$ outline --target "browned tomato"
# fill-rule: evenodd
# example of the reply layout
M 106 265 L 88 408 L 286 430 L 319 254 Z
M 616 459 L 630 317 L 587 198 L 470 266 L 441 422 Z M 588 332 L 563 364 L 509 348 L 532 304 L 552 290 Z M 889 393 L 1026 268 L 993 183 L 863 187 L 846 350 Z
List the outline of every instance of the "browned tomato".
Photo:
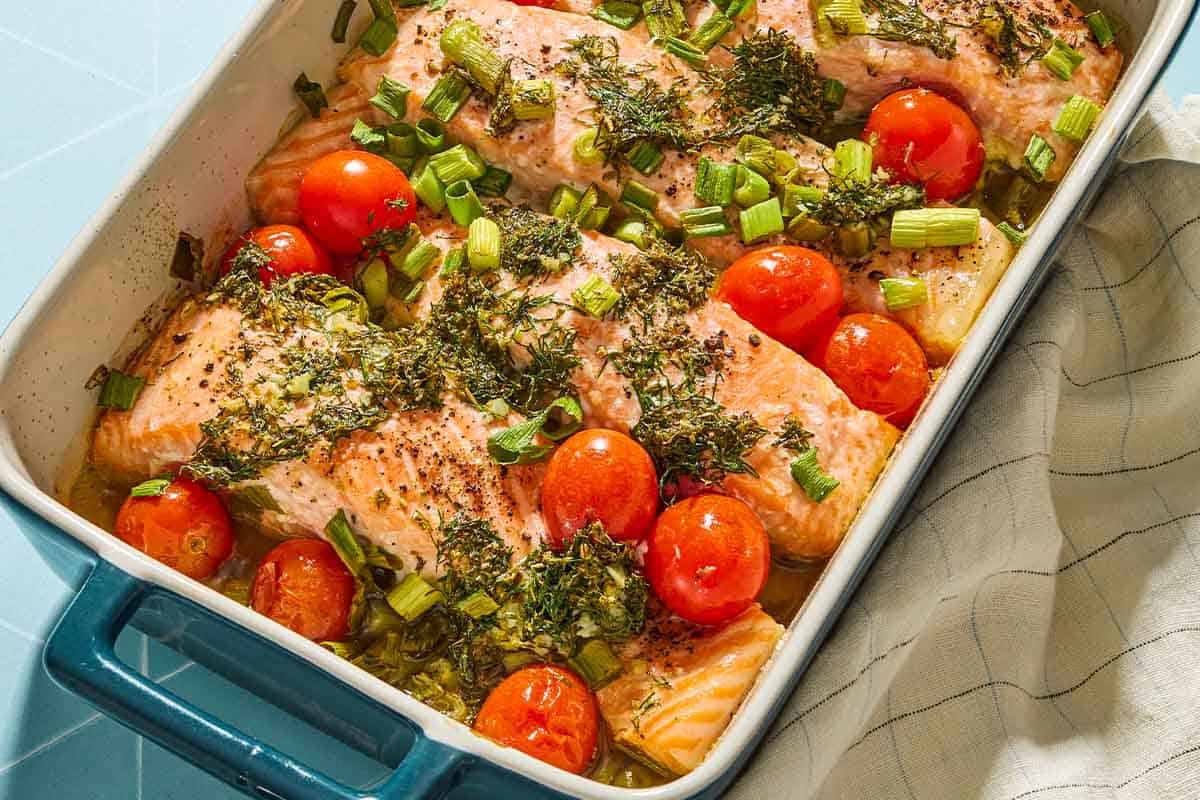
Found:
M 315 539 L 293 539 L 282 543 L 271 550 L 259 565 L 251 588 L 251 604 L 254 609 L 313 641 L 336 641 L 347 636 L 352 602 L 355 589 L 355 579 L 329 543 Z
M 173 480 L 160 496 L 129 497 L 118 512 L 114 532 L 119 538 L 157 560 L 198 581 L 212 576 L 232 551 L 234 542 L 232 527 L 228 513 L 217 496 L 193 480 L 181 477 Z

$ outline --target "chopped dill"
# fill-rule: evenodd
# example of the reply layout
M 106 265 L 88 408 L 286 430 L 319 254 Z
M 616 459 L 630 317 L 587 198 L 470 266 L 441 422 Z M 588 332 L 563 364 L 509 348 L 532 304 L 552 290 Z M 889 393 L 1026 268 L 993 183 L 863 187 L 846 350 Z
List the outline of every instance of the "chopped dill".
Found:
M 526 207 L 516 207 L 497 204 L 490 208 L 489 215 L 501 228 L 501 268 L 521 277 L 536 276 L 558 272 L 572 265 L 581 242 L 579 230 L 573 222 L 539 214 Z
M 925 196 L 923 187 L 916 185 L 893 185 L 875 182 L 863 183 L 849 180 L 831 184 L 818 204 L 811 212 L 812 217 L 822 224 L 834 226 L 847 225 L 876 219 L 901 209 L 921 208 L 924 204 Z
M 949 33 L 945 22 L 931 18 L 923 10 L 917 1 L 907 2 L 903 0 L 863 0 L 864 11 L 877 14 L 874 26 L 866 34 L 874 38 L 888 41 L 905 42 L 928 49 L 939 58 L 949 60 L 957 55 L 957 38 Z
M 701 76 L 701 83 L 714 98 L 713 109 L 725 118 L 726 124 L 712 138 L 726 139 L 748 134 L 767 135 L 773 133 L 796 135 L 819 129 L 829 121 L 831 111 L 824 98 L 824 81 L 818 73 L 815 58 L 790 35 L 772 28 L 755 32 L 727 50 L 733 57 L 733 63 L 727 67 L 713 69 Z
M 805 428 L 795 415 L 790 414 L 785 417 L 776 439 L 772 442 L 773 446 L 782 448 L 796 453 L 800 453 L 806 450 L 811 446 L 809 443 L 814 434 Z
M 503 591 L 504 579 L 510 569 L 513 552 L 503 541 L 492 525 L 486 520 L 471 517 L 461 513 L 439 524 L 436 538 L 438 566 L 443 575 L 441 582 L 443 593 L 451 604 L 477 591 L 494 592 L 498 590 Z
M 1005 0 L 992 0 L 983 7 L 974 23 L 991 41 L 988 49 L 999 59 L 1003 71 L 1010 77 L 1017 77 L 1026 65 L 1042 57 L 1050 49 L 1055 36 L 1048 26 L 1052 19 L 1046 15 L 1035 12 L 1019 15 Z
M 630 255 L 613 255 L 615 285 L 622 295 L 614 309 L 618 317 L 625 318 L 631 313 L 638 314 L 647 325 L 661 313 L 679 315 L 695 309 L 707 301 L 709 291 L 716 280 L 717 272 L 702 254 L 683 247 L 673 248 L 661 242 L 655 242 L 649 249 Z

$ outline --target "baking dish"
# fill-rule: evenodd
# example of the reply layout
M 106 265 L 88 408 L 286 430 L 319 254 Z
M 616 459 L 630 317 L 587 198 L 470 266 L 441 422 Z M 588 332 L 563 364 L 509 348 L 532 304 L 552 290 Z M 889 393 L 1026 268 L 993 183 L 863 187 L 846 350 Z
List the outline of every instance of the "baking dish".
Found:
M 572 776 L 471 734 L 467 729 L 248 609 L 148 559 L 58 503 L 66 464 L 82 458 L 81 434 L 94 414 L 94 399 L 83 384 L 97 363 L 118 362 L 148 328 L 175 286 L 166 269 L 180 229 L 218 243 L 250 220 L 241 189 L 243 176 L 276 139 L 280 117 L 294 102 L 288 90 L 297 71 L 328 84 L 341 50 L 328 41 L 329 5 L 319 0 L 263 0 L 127 180 L 109 200 L 22 310 L 0 341 L 0 484 L 20 501 L 97 553 L 99 562 L 47 642 L 45 661 L 52 676 L 123 722 L 253 796 L 297 798 L 387 798 L 479 795 L 614 798 L 629 795 L 656 799 L 716 797 L 734 779 L 857 585 L 982 376 L 1046 273 L 1055 245 L 1090 197 L 1194 9 L 1191 0 L 1161 0 L 1155 5 L 1126 1 L 1105 6 L 1126 22 L 1122 45 L 1130 56 L 1124 77 L 1098 126 L 908 434 L 775 655 L 715 749 L 695 772 L 652 790 L 621 790 Z M 112 645 L 117 633 L 129 622 L 292 713 L 388 764 L 398 765 L 387 782 L 366 793 L 344 786 L 176 698 L 116 660 Z

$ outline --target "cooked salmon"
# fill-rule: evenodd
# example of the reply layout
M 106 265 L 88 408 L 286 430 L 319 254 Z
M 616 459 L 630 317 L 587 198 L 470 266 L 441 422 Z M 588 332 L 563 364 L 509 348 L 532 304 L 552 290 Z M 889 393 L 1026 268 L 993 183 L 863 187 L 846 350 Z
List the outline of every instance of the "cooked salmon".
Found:
M 664 616 L 649 621 L 643 634 L 620 652 L 630 667 L 615 681 L 597 692 L 597 699 L 617 745 L 669 774 L 684 774 L 695 768 L 722 734 L 782 635 L 783 627 L 755 605 L 727 624 L 711 628 L 698 628 Z

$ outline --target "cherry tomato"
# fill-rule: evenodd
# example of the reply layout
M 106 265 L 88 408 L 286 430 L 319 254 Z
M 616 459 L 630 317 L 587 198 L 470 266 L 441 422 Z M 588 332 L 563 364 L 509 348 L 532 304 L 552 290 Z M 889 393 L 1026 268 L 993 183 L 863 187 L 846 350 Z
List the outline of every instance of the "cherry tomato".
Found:
M 549 462 L 541 491 L 542 510 L 552 544 L 557 547 L 570 540 L 578 530 L 593 522 L 601 522 L 614 540 L 635 541 L 643 538 L 653 524 L 658 506 L 658 485 L 656 471 L 650 456 L 635 440 L 620 432 L 602 429 L 590 429 L 575 434 L 557 448 Z
M 911 419 L 910 413 L 926 394 L 930 383 L 927 360 L 919 344 L 901 325 L 881 315 L 858 312 L 844 317 L 825 344 L 821 359 L 826 372 L 857 406 L 877 413 L 898 423 Z
M 937 93 L 920 87 L 895 92 L 879 102 L 871 112 L 862 137 L 873 145 L 874 164 L 887 170 L 898 183 L 924 183 L 928 200 L 953 200 L 967 193 L 974 185 L 982 169 L 985 151 L 978 128 L 964 109 Z
M 117 514 L 114 531 L 119 538 L 157 560 L 196 580 L 203 580 L 213 575 L 221 564 L 232 552 L 234 540 L 231 522 L 228 513 L 217 496 L 196 482 L 181 476 L 172 481 L 161 495 L 149 497 L 128 497 Z
M 300 190 L 300 206 L 305 227 L 333 253 L 351 255 L 361 252 L 363 239 L 385 228 L 402 229 L 414 220 L 416 211 L 416 195 L 403 172 L 384 158 L 362 151 L 342 150 L 325 155 L 311 164 L 302 178 Z
M 318 539 L 293 539 L 282 543 L 271 550 L 259 565 L 251 589 L 251 604 L 254 609 L 313 641 L 340 640 L 348 633 L 352 599 L 355 591 L 355 579 L 330 544 Z
M 226 251 L 222 261 L 222 272 L 228 273 L 238 253 L 246 242 L 253 242 L 262 248 L 271 258 L 270 266 L 259 269 L 259 275 L 264 285 L 269 285 L 276 275 L 287 278 L 295 274 L 306 272 L 310 273 L 333 274 L 333 262 L 329 254 L 323 246 L 301 229 L 290 225 L 272 225 L 248 230 Z
M 746 254 L 733 263 L 723 275 L 716 296 L 731 306 L 738 315 L 768 335 L 793 349 L 800 350 L 822 326 L 835 318 L 843 303 L 842 283 L 836 268 L 822 255 L 805 247 L 781 245 L 761 248 Z
M 599 731 L 598 713 L 593 695 L 581 679 L 571 671 L 556 666 L 540 665 L 523 668 L 508 677 L 489 694 L 474 723 L 475 730 L 490 738 L 569 772 L 580 773 L 591 763 L 595 752 Z
M 765 585 L 770 565 L 769 541 L 765 529 L 753 510 L 739 500 L 724 495 L 706 494 L 686 499 L 669 508 L 660 515 L 650 535 L 645 560 L 645 576 L 657 595 L 672 612 L 685 619 L 699 624 L 717 624 L 734 618 L 752 604 Z

